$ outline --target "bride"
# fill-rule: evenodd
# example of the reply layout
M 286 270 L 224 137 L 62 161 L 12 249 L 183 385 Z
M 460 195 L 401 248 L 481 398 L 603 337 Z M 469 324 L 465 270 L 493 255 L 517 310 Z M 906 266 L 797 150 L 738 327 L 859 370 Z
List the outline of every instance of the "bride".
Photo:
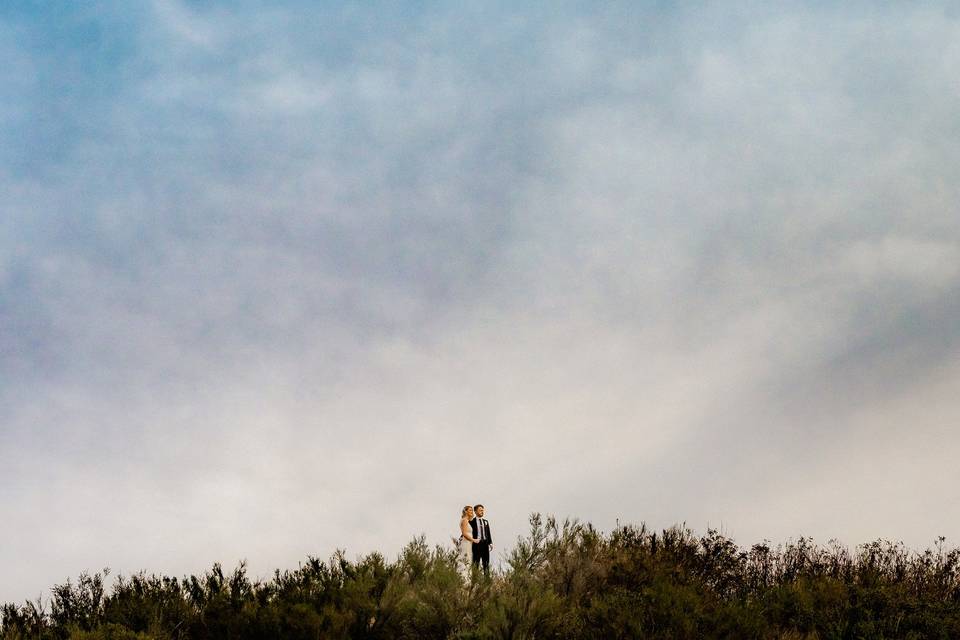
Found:
M 474 516 L 473 507 L 468 505 L 463 507 L 460 522 L 460 530 L 461 534 L 459 540 L 455 538 L 453 539 L 458 549 L 458 565 L 462 576 L 466 577 L 469 573 L 472 560 L 472 544 L 480 542 L 472 536 L 472 530 L 469 522 Z

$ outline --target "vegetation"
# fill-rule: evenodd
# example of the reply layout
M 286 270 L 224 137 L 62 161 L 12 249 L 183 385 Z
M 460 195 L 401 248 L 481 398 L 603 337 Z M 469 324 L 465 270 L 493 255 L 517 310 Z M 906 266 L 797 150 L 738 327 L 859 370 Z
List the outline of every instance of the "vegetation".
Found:
M 351 562 L 340 551 L 327 562 L 312 558 L 295 570 L 275 573 L 270 581 L 251 581 L 243 564 L 226 574 L 218 564 L 200 577 L 175 578 L 143 574 L 117 578 L 108 589 L 105 571 L 54 587 L 48 603 L 5 604 L 0 621 L 0 638 L 45 640 L 58 638 L 134 640 L 159 639 L 328 638 L 441 638 L 476 639 L 524 638 L 803 639 L 960 639 L 960 549 L 945 550 L 942 537 L 932 551 L 910 552 L 903 545 L 880 541 L 860 546 L 854 553 L 834 543 L 823 549 L 807 539 L 774 548 L 764 543 L 745 550 L 714 530 L 701 537 L 681 526 L 655 533 L 642 526 L 620 527 L 607 536 L 578 521 L 560 521 L 534 514 L 529 532 L 508 555 L 506 568 L 488 578 L 475 574 L 466 582 L 458 574 L 454 549 L 429 548 L 422 537 L 411 542 L 393 563 L 376 552 Z

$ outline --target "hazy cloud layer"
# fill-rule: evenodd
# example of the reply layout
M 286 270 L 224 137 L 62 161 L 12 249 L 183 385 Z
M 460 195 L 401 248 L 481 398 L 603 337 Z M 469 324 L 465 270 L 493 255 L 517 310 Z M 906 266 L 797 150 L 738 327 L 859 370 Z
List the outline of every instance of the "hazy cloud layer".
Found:
M 486 502 L 502 550 L 520 533 L 531 510 L 578 516 L 609 529 L 616 520 L 722 528 L 743 543 L 808 535 L 854 543 L 883 536 L 923 545 L 958 528 L 956 481 L 960 316 L 959 123 L 960 16 L 941 5 L 701 4 L 683 9 L 633 3 L 540 5 L 346 4 L 336 7 L 158 0 L 141 4 L 94 2 L 44 9 L 13 1 L 0 10 L 0 503 L 9 524 L 0 552 L 0 601 L 26 598 L 87 568 L 182 573 L 245 558 L 261 573 L 340 548 L 394 552 L 416 532 L 444 544 L 464 502 Z

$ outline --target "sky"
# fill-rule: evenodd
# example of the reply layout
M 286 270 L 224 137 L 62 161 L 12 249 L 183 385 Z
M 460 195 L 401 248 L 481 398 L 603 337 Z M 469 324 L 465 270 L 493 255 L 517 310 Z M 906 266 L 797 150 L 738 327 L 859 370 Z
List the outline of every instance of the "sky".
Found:
M 719 529 L 742 545 L 807 537 L 851 545 L 885 537 L 921 550 L 943 534 L 955 546 L 960 525 L 960 400 L 960 10 L 946 3 L 704 2 L 188 2 L 184 0 L 56 2 L 0 3 L 0 512 L 0 602 L 30 600 L 83 571 L 193 573 L 246 560 L 255 577 L 345 548 L 349 558 L 378 549 L 391 558 L 416 534 L 449 546 L 463 504 L 485 503 L 498 557 L 510 548 L 533 512 L 579 518 L 607 531 L 622 523 Z

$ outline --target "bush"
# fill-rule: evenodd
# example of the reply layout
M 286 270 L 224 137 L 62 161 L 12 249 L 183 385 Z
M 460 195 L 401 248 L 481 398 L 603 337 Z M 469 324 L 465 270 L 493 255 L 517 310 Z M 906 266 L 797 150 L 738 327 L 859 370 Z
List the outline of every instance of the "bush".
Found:
M 243 563 L 228 574 L 217 563 L 203 575 L 181 578 L 140 574 L 116 578 L 110 588 L 106 587 L 107 570 L 53 587 L 49 603 L 5 604 L 0 612 L 0 638 L 41 640 L 71 638 L 90 640 L 297 638 L 454 638 L 462 640 L 610 638 L 804 640 L 891 638 L 928 639 L 960 637 L 960 550 L 947 550 L 941 537 L 933 549 L 914 554 L 900 545 L 882 540 L 859 546 L 853 554 L 834 542 L 823 548 L 806 538 L 773 548 L 766 542 L 744 550 L 715 530 L 698 537 L 684 526 L 653 532 L 642 525 L 621 527 L 606 536 L 587 524 L 533 514 L 528 535 L 520 538 L 508 555 L 506 569 L 489 577 L 476 574 L 465 580 L 458 574 L 454 549 L 430 548 L 422 536 L 413 540 L 392 563 L 376 552 L 351 562 L 341 550 L 326 561 L 311 557 L 294 571 L 276 572 L 270 581 L 250 581 Z

